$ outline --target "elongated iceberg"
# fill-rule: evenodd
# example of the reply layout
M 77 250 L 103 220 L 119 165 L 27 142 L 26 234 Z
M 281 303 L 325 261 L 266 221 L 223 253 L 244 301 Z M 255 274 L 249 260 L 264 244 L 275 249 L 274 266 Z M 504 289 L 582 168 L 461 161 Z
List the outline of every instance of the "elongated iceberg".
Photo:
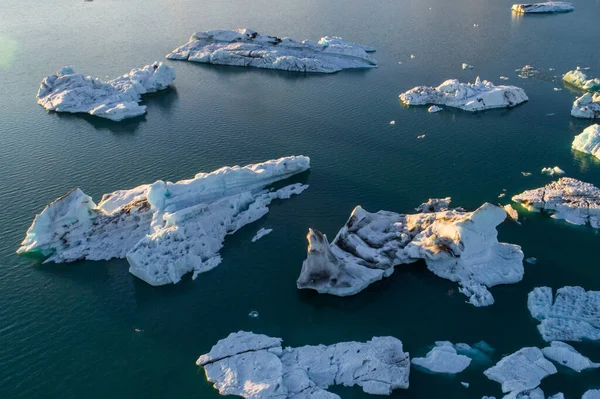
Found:
M 600 291 L 586 291 L 581 287 L 567 286 L 557 290 L 553 299 L 551 287 L 537 287 L 528 294 L 528 308 L 532 316 L 541 322 L 538 329 L 543 339 L 548 342 L 555 341 L 565 341 L 600 340 Z
M 77 73 L 70 67 L 64 67 L 55 74 L 46 77 L 42 82 L 37 95 L 38 103 L 48 111 L 75 113 L 84 113 L 116 121 L 138 116 L 146 113 L 146 106 L 140 105 L 141 95 L 166 89 L 172 84 L 175 78 L 175 72 L 173 68 L 161 63 L 156 62 L 139 69 L 132 69 L 129 73 L 108 81 L 103 80 Z
M 92 260 L 103 260 L 126 257 L 130 264 L 129 272 L 152 285 L 161 285 L 178 282 L 184 274 L 192 272 L 194 277 L 217 266 L 222 261 L 219 253 L 226 235 L 232 234 L 245 225 L 255 221 L 268 213 L 268 207 L 273 200 L 290 198 L 294 194 L 299 194 L 309 186 L 296 183 L 275 191 L 264 189 L 267 185 L 307 170 L 311 164 L 309 158 L 304 156 L 291 156 L 243 167 L 224 167 L 210 173 L 199 173 L 192 179 L 174 183 L 161 181 L 103 195 L 98 205 L 78 188 L 50 204 L 35 218 L 17 253 L 40 253 L 47 257 L 46 261 L 65 262 L 83 259 Z
M 536 3 L 522 4 L 516 4 L 512 5 L 512 10 L 519 13 L 554 13 L 569 12 L 574 10 L 574 7 L 571 3 L 559 1 L 549 1 L 547 2 Z
M 580 373 L 583 370 L 595 368 L 600 368 L 600 364 L 592 362 L 590 359 L 582 355 L 571 346 L 565 343 L 558 341 L 552 341 L 551 346 L 541 349 L 545 357 L 573 370 Z
M 427 353 L 426 358 L 413 358 L 411 363 L 417 366 L 428 370 L 434 373 L 456 374 L 461 372 L 467 368 L 471 362 L 471 358 L 462 354 L 457 353 L 455 346 L 451 342 L 445 341 L 438 341 L 433 349 Z
M 587 93 L 578 98 L 574 101 L 571 113 L 572 116 L 580 118 L 587 118 L 589 119 L 600 118 L 600 92 L 595 93 Z
M 455 79 L 451 79 L 447 80 L 437 87 L 419 86 L 400 94 L 400 100 L 407 105 L 421 105 L 432 104 L 449 106 L 472 112 L 496 108 L 510 108 L 529 100 L 523 89 L 513 86 L 496 86 L 492 83 L 481 79 L 478 76 L 474 83 L 462 83 Z
M 349 219 L 330 245 L 325 235 L 311 228 L 307 237 L 309 243 L 307 256 L 296 284 L 299 289 L 313 289 L 321 293 L 343 296 L 356 294 L 372 283 L 392 274 L 395 266 L 414 262 L 424 258 L 429 270 L 438 276 L 459 283 L 461 292 L 469 298 L 469 303 L 479 307 L 493 304 L 494 300 L 487 288 L 497 285 L 515 283 L 523 278 L 523 253 L 519 246 L 498 242 L 496 228 L 506 217 L 506 213 L 502 208 L 486 203 L 474 212 L 467 212 L 461 209 L 447 209 L 450 198 L 440 200 L 431 200 L 417 208 L 418 214 L 401 214 L 385 211 L 370 213 L 358 205 L 353 211 Z
M 196 364 L 203 367 L 207 378 L 222 395 L 234 395 L 246 398 L 294 398 L 339 399 L 338 395 L 327 391 L 328 387 L 335 385 L 353 386 L 358 385 L 368 394 L 388 395 L 396 388 L 408 389 L 409 383 L 410 361 L 409 354 L 403 351 L 402 342 L 394 337 L 375 337 L 365 343 L 355 342 L 346 342 L 330 345 L 306 346 L 295 348 L 282 348 L 280 338 L 273 338 L 260 334 L 240 331 L 218 341 L 212 348 L 210 352 L 199 357 Z
M 167 58 L 171 59 L 213 64 L 240 66 L 303 72 L 310 72 L 331 73 L 350 68 L 371 68 L 376 67 L 377 63 L 368 53 L 376 50 L 371 47 L 348 42 L 338 37 L 323 37 L 317 42 L 306 40 L 299 42 L 292 39 L 261 35 L 251 29 L 238 29 L 234 30 L 216 30 L 197 32 L 191 36 L 189 42 L 168 53 Z
M 518 203 L 530 211 L 544 211 L 550 213 L 552 218 L 564 220 L 572 224 L 581 225 L 588 223 L 595 228 L 600 228 L 600 189 L 589 183 L 586 183 L 575 179 L 563 177 L 556 181 L 552 182 L 545 186 L 537 189 L 529 190 L 512 197 L 513 201 Z
M 563 77 L 563 81 L 569 84 L 582 90 L 592 92 L 596 91 L 600 91 L 600 79 L 596 78 L 590 78 L 584 73 L 578 69 L 579 70 L 568 71 Z
M 583 132 L 575 137 L 572 143 L 572 148 L 575 150 L 593 155 L 600 160 L 600 125 L 596 124 L 590 126 L 583 130 Z

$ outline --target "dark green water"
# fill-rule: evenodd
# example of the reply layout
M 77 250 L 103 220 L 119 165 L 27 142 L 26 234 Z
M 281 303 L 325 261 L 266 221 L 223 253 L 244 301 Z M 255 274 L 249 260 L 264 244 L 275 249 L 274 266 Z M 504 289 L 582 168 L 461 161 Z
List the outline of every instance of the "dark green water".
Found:
M 540 215 L 524 215 L 522 227 L 508 222 L 499 228 L 501 240 L 522 245 L 525 255 L 539 258 L 536 265 L 527 265 L 524 281 L 491 289 L 497 304 L 481 310 L 465 304 L 454 283 L 434 277 L 421 263 L 399 268 L 392 277 L 353 297 L 339 298 L 298 291 L 294 284 L 305 256 L 307 227 L 316 227 L 333 237 L 357 203 L 372 211 L 383 209 L 406 213 L 429 197 L 452 196 L 454 205 L 472 209 L 487 201 L 494 203 L 504 188 L 508 196 L 551 181 L 539 173 L 542 167 L 558 165 L 572 177 L 600 185 L 600 161 L 570 152 L 571 139 L 592 122 L 569 117 L 574 93 L 541 79 L 519 79 L 513 71 L 527 63 L 559 75 L 579 65 L 592 67 L 591 74 L 599 77 L 600 1 L 575 0 L 576 11 L 566 15 L 513 17 L 508 0 L 262 1 L 65 1 L 0 0 L 0 188 L 0 398 L 218 398 L 194 362 L 220 338 L 241 329 L 282 337 L 291 346 L 367 339 L 381 334 L 400 338 L 412 355 L 422 355 L 435 340 L 472 343 L 483 339 L 496 349 L 494 361 L 525 346 L 544 346 L 526 307 L 527 293 L 535 286 L 583 285 L 586 289 L 600 290 L 597 230 L 571 226 Z M 246 164 L 291 154 L 311 156 L 312 171 L 292 180 L 311 184 L 301 196 L 273 205 L 270 214 L 227 239 L 219 268 L 173 286 L 152 288 L 129 274 L 126 260 L 41 265 L 39 260 L 14 255 L 36 212 L 74 186 L 97 198 L 107 192 L 161 179 L 178 180 L 225 165 Z M 197 30 L 248 27 L 269 34 L 314 39 L 328 34 L 377 47 L 378 69 L 321 76 L 169 62 L 178 71 L 174 89 L 146 97 L 148 116 L 118 124 L 83 116 L 48 114 L 34 101 L 41 78 L 67 64 L 93 76 L 115 76 L 162 58 Z M 397 94 L 419 84 L 436 85 L 449 77 L 472 81 L 477 75 L 500 84 L 502 74 L 526 91 L 531 101 L 515 109 L 472 114 L 448 109 L 430 116 L 424 107 L 402 108 Z M 501 396 L 500 385 L 484 378 L 483 367 L 471 367 L 453 379 L 412 370 L 409 390 L 393 392 L 395 398 L 480 398 L 483 394 Z M 589 387 L 600 388 L 600 370 L 575 374 L 562 369 L 541 383 L 546 395 L 560 391 L 576 399 Z M 593 360 L 600 361 L 600 343 L 575 345 Z M 336 389 L 344 398 L 367 398 L 358 388 Z M 249 240 L 261 226 L 276 230 L 255 244 Z M 476 66 L 472 71 L 461 71 L 463 61 Z M 248 311 L 259 310 L 260 319 L 251 320 Z M 462 387 L 460 381 L 471 382 L 469 390 Z

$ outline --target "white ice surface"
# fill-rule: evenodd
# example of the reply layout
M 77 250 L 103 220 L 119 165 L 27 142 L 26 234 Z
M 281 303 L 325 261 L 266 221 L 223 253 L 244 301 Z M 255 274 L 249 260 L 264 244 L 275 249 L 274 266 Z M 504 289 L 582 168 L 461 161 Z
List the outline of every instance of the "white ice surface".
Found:
M 600 79 L 596 78 L 591 78 L 581 71 L 582 70 L 577 69 L 577 70 L 570 71 L 563 75 L 563 81 L 569 84 L 582 90 L 591 92 L 596 91 L 600 91 Z
M 259 229 L 251 241 L 254 242 L 258 241 L 260 239 L 269 234 L 274 230 L 272 229 L 268 229 L 263 228 Z
M 572 143 L 572 148 L 575 150 L 593 155 L 600 160 L 600 125 L 594 124 L 584 129 L 582 133 L 576 136 L 575 137 Z
M 588 369 L 595 368 L 600 368 L 600 364 L 592 362 L 590 359 L 582 355 L 570 345 L 559 341 L 552 341 L 550 347 L 543 348 L 542 351 L 545 357 L 555 362 L 578 372 Z
M 472 361 L 469 357 L 459 354 L 452 343 L 447 341 L 438 341 L 433 349 L 427 353 L 426 357 L 422 358 L 413 358 L 412 363 L 417 366 L 424 368 L 432 372 L 437 373 L 455 374 L 461 372 L 467 368 Z
M 594 390 L 589 390 L 584 393 L 582 397 L 582 399 L 600 399 L 600 389 L 592 389 Z
M 578 98 L 574 101 L 571 113 L 572 116 L 580 118 L 586 118 L 591 119 L 596 118 L 600 118 L 600 92 L 595 93 L 587 93 Z
M 574 7 L 571 3 L 559 1 L 549 1 L 547 2 L 536 3 L 520 4 L 516 4 L 512 5 L 512 10 L 519 13 L 552 13 L 569 12 L 574 10 Z

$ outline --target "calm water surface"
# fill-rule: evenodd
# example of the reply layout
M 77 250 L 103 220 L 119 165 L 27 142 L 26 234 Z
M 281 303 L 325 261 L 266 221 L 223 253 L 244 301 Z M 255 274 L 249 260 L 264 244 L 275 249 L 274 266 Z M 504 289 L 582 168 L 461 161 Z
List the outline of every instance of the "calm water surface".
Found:
M 574 94 L 553 77 L 577 66 L 589 66 L 594 77 L 599 75 L 600 0 L 574 0 L 576 11 L 565 15 L 514 17 L 508 0 L 257 1 L 65 1 L 0 0 L 0 193 L 0 398 L 218 398 L 194 362 L 219 339 L 241 329 L 282 337 L 291 346 L 367 339 L 382 334 L 400 338 L 412 355 L 422 355 L 435 340 L 473 343 L 483 339 L 496 349 L 493 362 L 523 347 L 544 345 L 526 308 L 527 293 L 535 286 L 583 285 L 587 289 L 600 290 L 600 271 L 597 258 L 598 230 L 568 225 L 541 215 L 524 215 L 522 227 L 508 222 L 499 227 L 500 239 L 521 245 L 527 257 L 538 257 L 519 284 L 492 288 L 497 304 L 481 310 L 465 304 L 454 283 L 435 277 L 420 263 L 399 268 L 392 277 L 351 298 L 339 298 L 297 291 L 294 284 L 305 256 L 307 227 L 319 228 L 332 238 L 357 203 L 372 211 L 383 209 L 406 213 L 429 197 L 452 196 L 454 204 L 472 210 L 486 201 L 506 203 L 511 195 L 550 182 L 538 172 L 545 166 L 559 165 L 570 176 L 600 185 L 600 161 L 570 152 L 570 143 L 590 122 L 569 117 Z M 291 180 L 311 184 L 303 195 L 272 205 L 269 215 L 226 239 L 222 264 L 213 271 L 168 287 L 151 287 L 129 274 L 126 260 L 41 265 L 40 260 L 14 255 L 34 215 L 52 200 L 77 186 L 98 200 L 103 193 L 161 179 L 178 180 L 225 165 L 246 164 L 291 154 L 311 156 L 312 171 Z M 113 77 L 162 58 L 196 30 L 248 27 L 267 34 L 317 40 L 325 34 L 375 46 L 379 69 L 321 76 L 165 61 L 177 71 L 176 84 L 169 91 L 145 97 L 147 116 L 117 124 L 87 116 L 47 114 L 34 100 L 41 78 L 68 64 L 92 76 Z M 500 84 L 502 75 L 526 90 L 531 101 L 514 109 L 471 114 L 449 109 L 431 116 L 424 107 L 404 108 L 398 103 L 398 94 L 418 84 L 437 85 L 449 77 L 472 81 L 477 75 Z M 474 366 L 453 378 L 412 371 L 409 391 L 394 391 L 393 398 L 480 398 L 483 394 L 501 396 L 500 386 L 482 376 L 483 366 Z M 575 374 L 562 369 L 541 384 L 547 395 L 561 391 L 576 399 L 589 387 L 600 388 L 599 370 Z M 519 79 L 514 71 L 529 63 L 548 73 L 544 78 Z M 593 360 L 600 361 L 600 343 L 575 345 Z M 367 398 L 358 388 L 333 389 L 345 398 Z M 249 240 L 261 226 L 275 231 L 255 244 Z M 260 319 L 249 319 L 249 310 L 259 310 Z M 475 66 L 474 70 L 461 71 L 463 61 Z M 504 200 L 497 199 L 503 188 L 508 191 Z M 466 390 L 459 381 L 472 383 Z

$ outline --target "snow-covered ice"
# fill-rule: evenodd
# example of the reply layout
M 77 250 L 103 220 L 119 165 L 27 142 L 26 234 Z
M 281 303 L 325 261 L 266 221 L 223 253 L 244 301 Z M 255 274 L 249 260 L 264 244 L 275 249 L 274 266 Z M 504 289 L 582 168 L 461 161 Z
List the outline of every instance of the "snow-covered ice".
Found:
M 66 262 L 82 259 L 93 260 L 107 260 L 113 258 L 128 258 L 131 273 L 152 285 L 160 285 L 178 282 L 185 273 L 194 272 L 194 277 L 217 266 L 222 261 L 219 253 L 226 235 L 232 234 L 245 225 L 255 221 L 268 213 L 268 207 L 273 200 L 290 198 L 293 194 L 299 194 L 309 186 L 294 183 L 275 191 L 264 189 L 267 185 L 307 170 L 311 164 L 309 158 L 304 156 L 291 156 L 243 167 L 224 167 L 210 173 L 199 173 L 192 179 L 174 183 L 161 181 L 103 195 L 98 205 L 78 188 L 51 203 L 35 218 L 17 253 L 40 253 L 49 258 L 45 261 Z
M 435 105 L 433 105 L 429 107 L 428 110 L 429 113 L 435 113 L 439 112 L 443 110 L 444 109 Z
M 582 397 L 582 399 L 600 399 L 600 389 L 592 389 L 594 390 L 589 390 L 584 393 Z
M 511 393 L 515 395 L 528 390 L 532 390 L 539 386 L 542 379 L 557 372 L 556 368 L 551 362 L 544 358 L 542 351 L 536 347 L 527 347 L 503 358 L 494 366 L 486 370 L 484 373 L 486 377 L 501 384 L 503 393 Z M 541 398 L 545 397 L 542 394 Z
M 578 69 L 567 72 L 563 77 L 563 81 L 569 84 L 582 90 L 592 92 L 596 91 L 600 91 L 600 79 L 596 78 L 591 78 Z
M 600 228 L 600 189 L 590 184 L 571 178 L 564 177 L 541 188 L 526 191 L 522 193 L 512 197 L 513 201 L 521 204 L 522 206 L 531 211 L 545 211 L 551 213 L 553 218 L 565 220 L 570 223 L 580 225 L 588 223 L 595 228 Z
M 433 349 L 427 353 L 426 358 L 413 358 L 412 363 L 417 366 L 424 368 L 435 373 L 441 373 L 454 374 L 459 373 L 466 369 L 471 362 L 470 358 L 464 355 L 458 354 L 457 351 L 452 343 L 447 341 L 438 341 Z
M 562 365 L 578 372 L 586 369 L 595 368 L 600 368 L 600 364 L 592 362 L 590 359 L 582 355 L 570 345 L 559 341 L 552 341 L 550 347 L 543 348 L 542 351 L 545 357 L 556 362 L 558 364 Z
M 593 155 L 600 160 L 600 125 L 594 124 L 584 129 L 582 133 L 576 136 L 575 137 L 572 143 L 572 148 L 575 150 Z
M 338 37 L 323 37 L 317 42 L 306 40 L 299 42 L 290 38 L 261 35 L 251 29 L 238 29 L 234 30 L 214 30 L 197 32 L 190 37 L 189 42 L 179 47 L 166 56 L 170 59 L 181 60 L 204 63 L 274 69 L 301 72 L 310 72 L 331 73 L 350 68 L 371 68 L 376 67 L 377 63 L 368 53 L 375 51 L 373 47 L 347 42 Z
M 529 100 L 523 89 L 513 86 L 496 86 L 492 83 L 487 81 L 481 81 L 478 76 L 474 83 L 462 83 L 455 79 L 451 79 L 447 80 L 437 87 L 419 86 L 399 95 L 402 102 L 408 105 L 418 105 L 433 104 L 450 106 L 473 112 L 489 109 L 498 108 L 510 108 Z
M 549 1 L 547 2 L 536 3 L 522 4 L 516 4 L 512 5 L 512 10 L 519 13 L 554 13 L 569 12 L 574 10 L 574 7 L 571 3 L 559 1 Z
M 479 307 L 493 304 L 494 300 L 487 288 L 497 285 L 515 283 L 523 278 L 523 253 L 519 246 L 498 242 L 496 228 L 506 217 L 506 213 L 502 208 L 486 203 L 474 212 L 467 212 L 462 209 L 448 209 L 450 198 L 440 200 L 431 200 L 417 208 L 418 214 L 401 214 L 385 211 L 370 214 L 358 205 L 353 211 L 349 219 L 330 245 L 325 235 L 311 228 L 307 237 L 309 244 L 307 258 L 304 262 L 297 283 L 298 289 L 313 289 L 319 292 L 340 296 L 355 295 L 372 283 L 392 274 L 395 266 L 414 262 L 419 259 L 424 259 L 429 270 L 438 276 L 461 284 L 460 292 L 469 297 L 469 303 Z
M 272 229 L 268 229 L 263 228 L 259 229 L 251 241 L 254 242 L 258 241 L 260 239 L 269 234 L 274 230 Z
M 556 166 L 552 167 L 544 167 L 541 171 L 542 174 L 545 174 L 551 176 L 558 176 L 563 175 L 566 173 L 560 167 Z
M 600 118 L 600 91 L 595 93 L 587 93 L 578 98 L 574 101 L 571 113 L 572 116 L 580 118 L 586 118 L 591 119 L 596 118 Z
M 546 342 L 560 341 L 600 340 L 600 291 L 585 291 L 583 287 L 567 286 L 557 290 L 553 301 L 552 289 L 548 287 L 537 287 L 528 294 L 528 308 L 532 316 L 541 322 L 537 328 Z
M 409 354 L 403 351 L 402 342 L 394 337 L 375 337 L 365 343 L 353 342 L 346 342 L 325 346 L 326 345 L 281 348 L 281 339 L 249 332 L 239 331 L 217 342 L 208 354 L 200 356 L 196 364 L 203 367 L 207 378 L 222 395 L 235 395 L 247 398 L 292 398 L 337 399 L 341 397 L 326 390 L 329 386 L 336 385 L 352 386 L 359 385 L 365 393 L 387 395 L 397 388 L 407 389 L 409 385 L 410 360 Z
M 175 72 L 173 68 L 161 63 L 156 62 L 139 69 L 132 69 L 129 73 L 108 81 L 103 80 L 77 73 L 70 67 L 65 67 L 59 70 L 56 74 L 47 76 L 42 82 L 37 94 L 38 103 L 48 111 L 75 113 L 84 113 L 116 121 L 141 115 L 146 114 L 146 106 L 140 105 L 141 95 L 166 89 L 172 84 L 175 78 Z

